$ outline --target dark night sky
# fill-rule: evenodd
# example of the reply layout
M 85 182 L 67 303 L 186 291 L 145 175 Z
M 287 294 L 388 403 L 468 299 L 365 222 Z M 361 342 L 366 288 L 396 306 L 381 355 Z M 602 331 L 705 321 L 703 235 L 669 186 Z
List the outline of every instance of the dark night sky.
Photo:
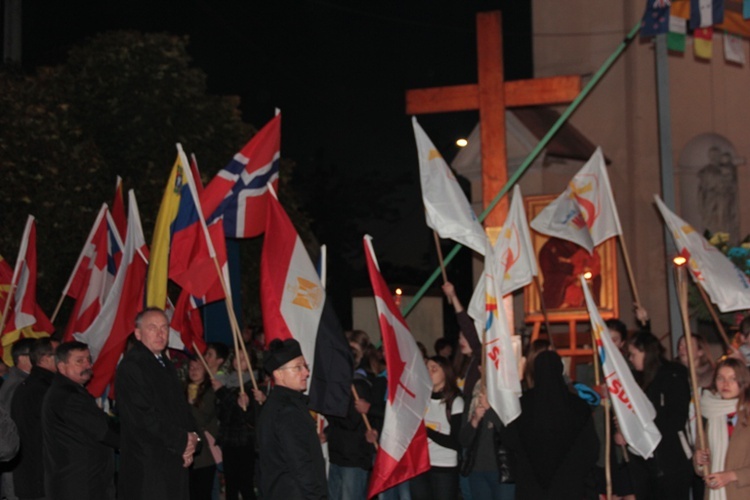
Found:
M 345 170 L 353 183 L 359 174 L 377 174 L 389 188 L 401 214 L 395 221 L 383 222 L 376 213 L 358 222 L 362 232 L 350 236 L 359 241 L 364 232 L 371 233 L 382 264 L 416 268 L 413 285 L 421 286 L 436 264 L 431 236 L 425 225 L 419 188 L 418 165 L 410 119 L 404 113 L 404 91 L 411 88 L 476 82 L 475 12 L 502 8 L 504 17 L 506 79 L 531 77 L 530 0 L 491 1 L 445 0 L 384 0 L 364 2 L 356 0 L 211 0 L 163 1 L 24 0 L 24 66 L 61 63 L 71 45 L 97 33 L 113 29 L 134 29 L 146 32 L 167 32 L 189 35 L 193 61 L 207 73 L 210 93 L 240 95 L 243 118 L 258 127 L 272 117 L 276 106 L 283 111 L 282 156 L 295 160 L 300 174 L 315 175 L 315 169 L 323 162 Z M 423 116 L 419 121 L 448 161 L 456 152 L 455 139 L 469 134 L 479 116 L 473 112 Z M 202 167 L 208 174 L 217 171 L 219 165 Z

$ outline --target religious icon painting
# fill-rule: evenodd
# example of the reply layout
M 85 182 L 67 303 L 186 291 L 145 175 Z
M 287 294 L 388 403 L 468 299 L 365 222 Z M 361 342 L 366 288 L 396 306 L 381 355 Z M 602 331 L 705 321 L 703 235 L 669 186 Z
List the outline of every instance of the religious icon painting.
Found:
M 532 283 L 524 289 L 524 309 L 526 323 L 532 323 L 544 321 L 543 312 L 545 307 L 550 323 L 589 320 L 579 276 L 584 275 L 587 279 L 592 293 L 604 320 L 618 316 L 617 267 L 615 238 L 611 238 L 594 248 L 593 254 L 589 254 L 587 250 L 572 242 L 567 240 L 542 234 L 532 229 L 531 234 L 532 243 L 539 267 L 539 280 L 542 292 Z M 524 197 L 526 212 L 529 220 L 533 220 L 542 209 L 559 196 L 557 194 Z

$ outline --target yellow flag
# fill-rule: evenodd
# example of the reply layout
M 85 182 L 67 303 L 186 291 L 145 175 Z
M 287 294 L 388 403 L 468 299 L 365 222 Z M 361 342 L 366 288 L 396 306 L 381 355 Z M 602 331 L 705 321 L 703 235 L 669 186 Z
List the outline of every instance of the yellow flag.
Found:
M 171 226 L 178 213 L 180 201 L 180 194 L 184 179 L 183 166 L 178 155 L 171 172 L 164 192 L 153 235 L 150 254 L 146 290 L 146 306 L 151 307 L 158 307 L 164 309 L 167 302 L 167 287 L 170 243 L 171 237 Z

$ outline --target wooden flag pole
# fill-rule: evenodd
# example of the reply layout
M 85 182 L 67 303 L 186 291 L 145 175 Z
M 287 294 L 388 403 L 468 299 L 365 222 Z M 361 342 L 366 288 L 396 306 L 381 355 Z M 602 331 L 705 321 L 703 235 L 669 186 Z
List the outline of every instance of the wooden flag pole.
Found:
M 486 395 L 486 387 L 487 389 L 486 380 L 486 360 L 487 356 L 486 343 L 487 334 L 486 325 L 483 329 L 482 338 L 481 356 L 482 356 L 480 367 L 481 367 L 481 383 Z M 502 301 L 496 306 L 501 307 L 502 305 Z M 493 318 L 493 321 L 500 320 L 496 318 Z
M 631 286 L 633 293 L 635 303 L 637 307 L 641 307 L 641 304 L 636 283 L 634 277 L 628 251 L 624 237 L 621 233 L 618 239 L 619 240 L 624 262 Z
M 534 276 L 533 278 L 537 291 L 540 300 L 540 304 L 542 311 L 543 316 L 548 339 L 552 348 L 553 348 L 554 350 L 555 346 L 550 325 L 548 318 L 548 315 L 543 295 L 543 290 L 538 276 Z
M 695 281 L 694 283 L 699 291 L 704 302 L 723 340 L 726 344 L 728 348 L 732 349 L 732 344 L 711 302 L 705 291 L 702 286 L 699 282 Z
M 607 397 L 602 399 L 602 404 L 604 409 L 605 429 L 605 468 L 606 496 L 607 500 L 612 500 L 612 484 L 611 461 L 611 411 L 609 398 Z M 595 385 L 597 387 L 601 386 L 600 363 L 596 339 L 596 334 L 592 329 L 591 334 L 593 349 L 593 358 Z M 586 284 L 590 286 L 588 280 Z
M 194 350 L 205 369 L 210 379 L 213 381 L 215 378 L 202 354 L 198 348 L 195 342 L 193 340 L 192 345 Z
M 688 309 L 687 280 L 685 276 L 684 261 L 683 265 L 679 265 L 677 269 L 678 293 L 679 303 L 682 315 L 684 329 L 686 342 L 685 342 L 688 358 L 689 370 L 696 414 L 696 425 L 700 449 L 704 450 L 708 449 L 705 436 L 700 401 L 700 390 L 697 379 L 695 368 L 695 355 L 693 348 L 692 336 L 690 327 Z M 704 472 L 704 476 L 710 473 L 710 465 L 706 465 Z
M 11 283 L 8 292 L 6 296 L 6 300 L 4 308 L 2 315 L 2 318 L 0 318 L 0 335 L 4 331 L 7 321 L 6 321 L 9 309 L 10 304 L 13 296 L 15 292 L 16 284 Z
M 250 375 L 252 384 L 255 390 L 259 390 L 252 368 L 252 365 L 246 351 L 237 320 L 235 315 L 230 291 L 225 281 L 219 265 L 218 259 L 214 256 L 213 259 L 218 276 L 223 290 L 225 294 L 225 303 L 233 334 L 233 338 L 235 351 L 235 355 L 240 356 L 240 349 L 245 357 L 248 367 L 248 371 Z M 238 375 L 241 393 L 245 393 L 242 378 L 241 370 L 238 370 Z M 240 366 L 238 361 L 238 367 Z
M 440 244 L 440 240 L 437 231 L 433 230 L 434 239 L 438 257 L 439 261 L 439 265 L 441 270 L 443 281 L 445 284 L 447 281 L 447 274 L 445 268 L 444 261 Z
M 50 318 L 50 323 L 54 323 L 55 320 L 64 301 L 66 295 L 63 293 L 60 298 Z
M 362 413 L 362 417 L 366 427 L 367 431 L 371 431 L 372 429 L 371 425 L 368 418 L 366 414 Z M 360 398 L 354 384 L 353 383 L 351 386 L 353 396 L 356 402 L 360 400 Z M 377 442 L 373 443 L 376 451 L 379 447 Z

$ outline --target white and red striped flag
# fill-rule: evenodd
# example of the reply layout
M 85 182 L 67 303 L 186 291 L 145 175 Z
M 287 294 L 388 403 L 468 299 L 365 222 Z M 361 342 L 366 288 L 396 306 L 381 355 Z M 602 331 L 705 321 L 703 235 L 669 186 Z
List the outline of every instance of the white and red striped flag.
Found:
M 134 330 L 136 314 L 142 309 L 148 260 L 146 246 L 135 196 L 132 189 L 129 193 L 128 210 L 129 208 L 127 234 L 121 264 L 109 295 L 98 316 L 85 332 L 73 335 L 76 339 L 87 344 L 94 360 L 92 379 L 87 386 L 90 393 L 98 398 L 113 380 L 117 364 L 124 350 L 127 338 Z
M 593 249 L 605 240 L 622 233 L 619 219 L 610 184 L 602 151 L 599 146 L 584 167 L 573 177 L 565 191 L 540 212 L 531 222 L 530 227 L 543 234 L 571 241 L 586 249 L 589 253 L 593 253 Z
M 7 299 L 12 301 L 8 308 L 8 316 L 4 322 L 2 345 L 6 346 L 20 338 L 22 328 L 32 327 L 35 332 L 50 334 L 55 330 L 46 315 L 38 305 L 36 299 L 37 267 L 36 236 L 36 226 L 34 217 L 29 214 L 24 230 L 11 282 L 11 289 L 14 293 L 8 294 Z M 5 302 L 1 305 L 5 308 Z
M 119 232 L 106 204 L 103 204 L 84 245 L 71 275 L 62 293 L 76 300 L 74 304 L 63 338 L 64 342 L 73 340 L 73 334 L 85 331 L 91 324 L 99 313 L 111 290 L 122 255 L 123 244 L 120 239 Z
M 424 422 L 424 417 L 432 390 L 432 384 L 420 351 L 393 299 L 391 293 L 380 272 L 370 237 L 368 234 L 363 238 L 368 271 L 373 289 L 380 326 L 387 371 L 387 396 L 385 417 L 378 449 L 369 484 L 367 498 L 371 498 L 381 492 L 426 471 L 430 468 L 427 438 Z
M 597 350 L 601 363 L 603 375 L 617 419 L 620 431 L 631 449 L 644 458 L 650 458 L 662 438 L 654 422 L 656 412 L 652 404 L 636 382 L 628 365 L 618 348 L 614 344 L 594 301 L 585 278 L 581 275 L 580 280 L 589 314 Z
M 688 268 L 694 281 L 702 286 L 709 296 L 712 302 L 723 312 L 750 309 L 750 281 L 744 273 L 739 269 L 720 251 L 712 245 L 686 222 L 669 210 L 659 197 L 655 195 L 655 201 L 673 237 L 680 254 L 688 260 Z

